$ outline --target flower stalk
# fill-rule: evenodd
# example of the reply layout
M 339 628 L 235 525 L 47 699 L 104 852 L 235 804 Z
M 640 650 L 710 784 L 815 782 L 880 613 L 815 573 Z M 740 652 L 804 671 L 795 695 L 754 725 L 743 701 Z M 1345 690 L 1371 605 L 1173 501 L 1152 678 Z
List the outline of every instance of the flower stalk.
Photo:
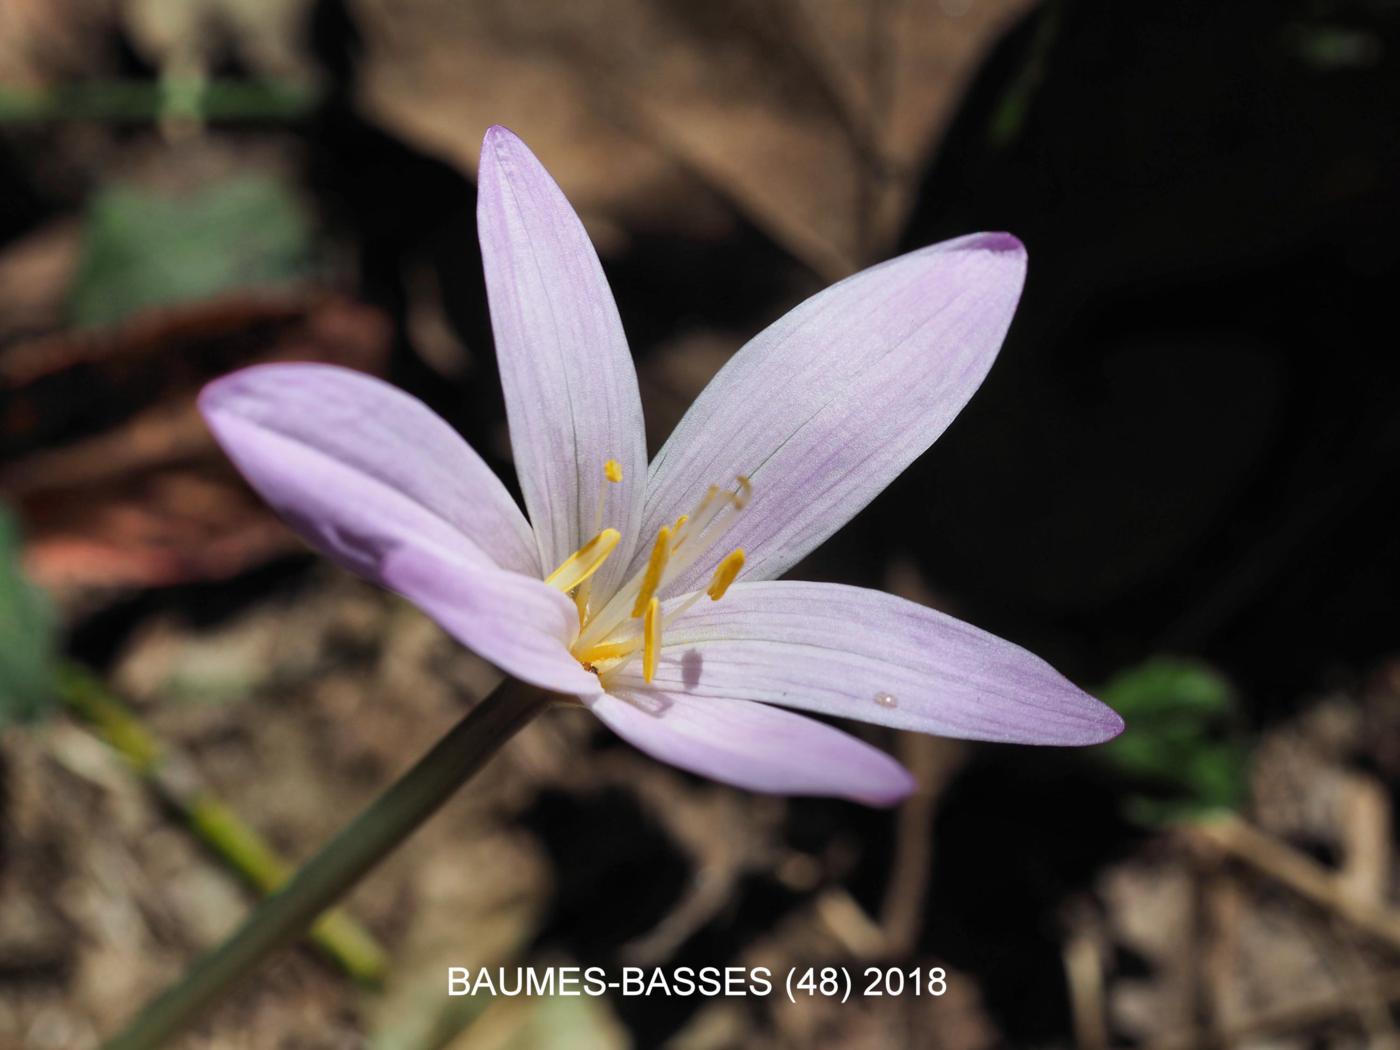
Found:
M 180 981 L 146 1006 L 121 1033 L 106 1044 L 106 1050 L 153 1050 L 181 1032 L 268 956 L 301 936 L 321 914 L 412 833 L 520 729 L 548 706 L 553 695 L 509 678 L 475 707 L 408 771 L 298 871 L 280 890 L 265 899 L 232 935 L 193 966 Z

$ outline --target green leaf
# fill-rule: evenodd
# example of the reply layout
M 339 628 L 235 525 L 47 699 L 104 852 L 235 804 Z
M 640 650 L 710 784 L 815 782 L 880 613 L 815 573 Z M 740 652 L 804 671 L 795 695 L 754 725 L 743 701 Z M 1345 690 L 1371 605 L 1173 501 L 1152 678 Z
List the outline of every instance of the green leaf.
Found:
M 53 703 L 56 643 L 54 615 L 42 593 L 25 579 L 18 565 L 18 531 L 11 516 L 0 506 L 0 728 L 16 723 L 33 721 L 47 713 Z
M 1098 694 L 1124 717 L 1128 728 L 1120 737 L 1099 749 L 1099 754 L 1134 785 L 1126 802 L 1129 818 L 1150 825 L 1197 817 L 1213 811 L 1236 808 L 1245 793 L 1248 769 L 1248 753 L 1235 732 L 1237 702 L 1233 688 L 1224 677 L 1204 663 L 1161 656 L 1117 675 Z
M 274 286 L 296 280 L 310 270 L 312 259 L 312 224 L 300 201 L 285 185 L 270 177 L 243 175 L 216 182 L 195 193 L 172 196 L 120 184 L 100 191 L 90 200 L 86 218 L 82 259 L 68 298 L 71 322 L 86 327 L 108 324 L 146 308 L 210 297 L 233 289 Z

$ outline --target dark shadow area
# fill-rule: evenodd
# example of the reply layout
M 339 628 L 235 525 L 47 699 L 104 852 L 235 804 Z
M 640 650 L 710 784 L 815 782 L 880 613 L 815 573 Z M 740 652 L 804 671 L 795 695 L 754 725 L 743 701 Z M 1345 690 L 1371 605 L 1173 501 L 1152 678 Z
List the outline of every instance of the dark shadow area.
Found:
M 1088 890 L 1096 873 L 1108 862 L 1128 852 L 1138 836 L 1122 818 L 1114 785 L 1073 754 L 1013 748 L 986 749 L 953 784 L 932 830 L 933 864 L 927 896 L 931 904 L 921 943 L 959 969 L 981 976 L 992 1008 L 1016 1046 L 1044 1045 L 1071 1029 L 1062 951 L 1065 903 Z
M 1203 653 L 1239 677 L 1258 714 L 1279 712 L 1329 664 L 1365 662 L 1393 643 L 1400 546 L 1381 509 L 1400 472 L 1400 359 L 1386 334 L 1396 267 L 1391 247 L 1400 228 L 1400 193 L 1392 176 L 1400 151 L 1393 100 L 1400 94 L 1396 23 L 1376 4 L 1339 5 L 1325 17 L 1307 5 L 1179 5 L 1153 11 L 1102 4 L 1047 4 L 989 60 L 931 169 L 903 243 L 908 248 L 976 227 L 1014 229 L 1029 247 L 1031 275 L 1012 333 L 989 380 L 942 441 L 870 510 L 883 539 L 915 554 L 931 578 L 955 593 L 972 620 L 1024 641 L 1090 682 L 1154 649 Z M 1344 31 L 1373 42 L 1361 66 L 1319 66 L 1318 39 Z
M 615 789 L 603 789 L 586 799 L 556 791 L 543 793 L 523 818 L 524 825 L 537 830 L 550 850 L 556 871 L 567 872 L 555 895 L 553 912 L 545 925 L 548 943 L 560 945 L 591 964 L 613 957 L 620 946 L 648 931 L 661 920 L 682 892 L 689 877 L 689 867 L 677 844 L 637 805 L 635 799 Z

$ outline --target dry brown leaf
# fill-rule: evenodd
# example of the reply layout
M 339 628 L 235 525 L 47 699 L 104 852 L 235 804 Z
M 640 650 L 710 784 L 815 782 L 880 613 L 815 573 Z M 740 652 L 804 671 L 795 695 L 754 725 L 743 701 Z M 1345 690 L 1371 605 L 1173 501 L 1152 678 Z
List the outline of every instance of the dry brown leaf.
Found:
M 38 583 L 61 589 L 163 585 L 228 576 L 295 546 L 291 534 L 263 507 L 218 451 L 196 411 L 194 397 L 201 383 L 231 368 L 259 360 L 322 360 L 370 371 L 383 370 L 389 347 L 388 322 L 375 309 L 334 296 L 293 299 L 241 296 L 142 315 L 110 332 L 67 333 L 7 348 L 0 355 L 0 431 L 9 452 L 0 461 L 0 498 L 16 506 L 25 529 L 25 566 Z
M 169 74 L 204 75 L 231 51 L 243 65 L 261 75 L 306 80 L 314 75 L 304 37 L 304 29 L 313 0 L 122 0 L 122 20 L 136 47 Z
M 906 211 L 924 161 L 987 45 L 1030 6 L 1029 0 L 909 0 L 856 4 L 835 0 L 793 0 L 769 5 L 599 0 L 564 5 L 535 0 L 460 4 L 450 0 L 353 0 L 366 43 L 362 104 L 373 117 L 416 144 L 473 171 L 485 127 L 503 122 L 528 139 L 608 248 L 607 234 L 666 221 L 693 235 L 717 228 L 723 200 L 824 276 L 839 277 L 887 250 Z
M 94 72 L 114 52 L 103 44 L 114 20 L 116 0 L 5 0 L 0 5 L 0 83 L 12 88 L 30 89 L 49 86 L 68 78 Z
M 63 309 L 65 296 L 77 266 L 81 249 L 81 229 L 77 220 L 65 219 L 41 227 L 4 247 L 0 255 L 0 345 L 55 330 L 63 324 Z

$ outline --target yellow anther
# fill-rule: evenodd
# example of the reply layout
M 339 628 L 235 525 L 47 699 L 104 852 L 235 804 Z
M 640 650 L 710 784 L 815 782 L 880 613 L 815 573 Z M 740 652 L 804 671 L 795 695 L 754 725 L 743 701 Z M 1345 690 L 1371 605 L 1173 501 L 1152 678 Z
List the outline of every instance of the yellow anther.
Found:
M 745 561 L 745 554 L 742 548 L 736 548 L 720 562 L 715 571 L 706 593 L 714 601 L 719 601 L 742 569 Z
M 598 533 L 568 558 L 543 581 L 566 593 L 571 591 L 593 575 L 608 558 L 620 540 L 620 534 L 616 529 L 607 528 Z
M 599 484 L 599 491 L 595 509 L 594 530 L 600 530 L 602 526 L 609 484 L 621 482 L 623 478 L 623 473 L 621 465 L 617 460 L 610 458 L 604 462 L 603 470 L 604 478 Z
M 635 652 L 637 645 L 636 638 L 623 642 L 604 643 L 596 645 L 576 654 L 576 658 L 580 663 L 592 665 L 601 662 L 625 657 Z
M 642 616 L 660 585 L 662 575 L 670 556 L 673 531 L 670 526 L 662 526 L 653 547 L 645 572 L 642 584 L 631 613 L 634 618 Z
M 659 657 L 661 633 L 660 600 L 653 596 L 646 607 L 644 623 L 643 674 L 645 682 L 650 683 L 654 678 Z
M 752 491 L 752 485 L 750 479 L 744 475 L 737 475 L 736 480 L 739 487 L 737 492 L 732 496 L 733 504 L 736 510 L 740 510 L 744 508 L 751 497 Z

